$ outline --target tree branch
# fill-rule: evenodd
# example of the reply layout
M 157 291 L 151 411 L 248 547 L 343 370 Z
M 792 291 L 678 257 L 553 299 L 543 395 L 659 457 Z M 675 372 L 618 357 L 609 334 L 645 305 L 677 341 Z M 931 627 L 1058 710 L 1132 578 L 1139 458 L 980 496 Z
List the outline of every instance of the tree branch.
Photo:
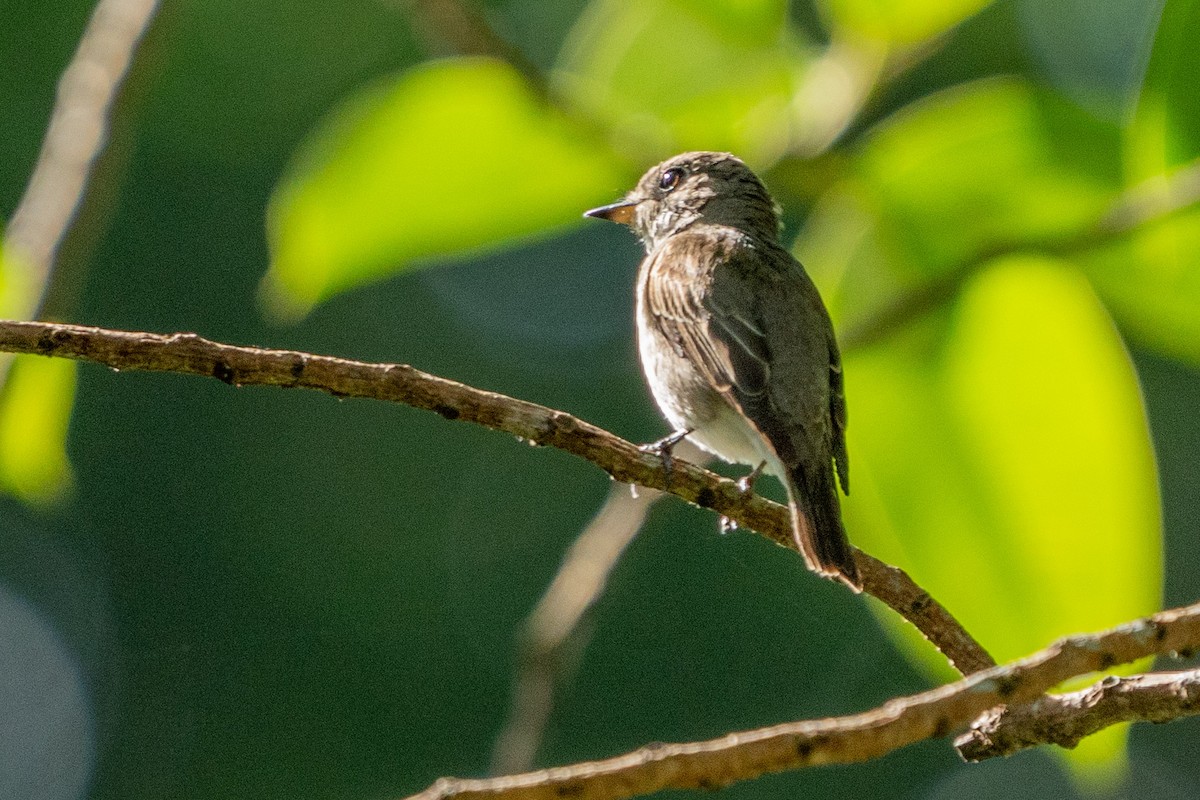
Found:
M 31 315 L 38 306 L 58 249 L 83 198 L 91 170 L 107 140 L 110 110 L 141 38 L 157 10 L 158 0 L 100 0 L 88 23 L 74 57 L 60 79 L 54 110 L 27 188 L 16 209 L 5 233 L 5 247 L 18 256 L 5 266 L 25 269 L 19 287 L 26 296 L 11 299 Z M 7 308 L 4 313 L 23 313 L 15 308 Z
M 1070 678 L 1155 654 L 1173 652 L 1200 647 L 1200 604 L 1165 612 L 1094 635 L 1068 637 L 1035 654 L 1005 667 L 996 667 L 922 694 L 892 700 L 877 709 L 853 716 L 789 723 L 761 729 L 734 733 L 709 741 L 648 746 L 619 757 L 493 779 L 442 779 L 410 800 L 479 800 L 483 798 L 613 800 L 669 789 L 714 788 L 769 773 L 825 764 L 862 762 L 922 740 L 946 736 L 988 709 L 1004 703 L 1019 705 L 1033 700 L 1050 688 Z
M 531 444 L 552 446 L 591 461 L 618 481 L 668 492 L 701 507 L 709 509 L 794 550 L 789 515 L 784 507 L 741 489 L 734 482 L 676 458 L 668 474 L 660 457 L 642 452 L 635 445 L 567 413 L 438 377 L 402 364 L 374 364 L 300 352 L 236 346 L 212 342 L 190 333 L 165 335 L 36 322 L 0 321 L 0 351 L 70 358 L 101 363 L 118 370 L 161 371 L 213 377 L 232 385 L 257 385 L 315 389 L 340 397 L 362 397 L 401 403 L 515 435 Z M 963 672 L 969 673 L 995 663 L 955 619 L 902 571 L 856 550 L 856 560 L 866 590 L 909 620 Z
M 1061 695 L 1048 695 L 1022 706 L 1001 706 L 987 712 L 954 742 L 964 760 L 975 762 L 999 756 L 1007 756 L 1028 747 L 1049 743 L 1072 749 L 1084 738 L 1106 727 L 1123 722 L 1144 721 L 1159 723 L 1200 714 L 1200 669 L 1177 672 L 1144 674 L 1125 678 L 1110 676 L 1083 690 Z

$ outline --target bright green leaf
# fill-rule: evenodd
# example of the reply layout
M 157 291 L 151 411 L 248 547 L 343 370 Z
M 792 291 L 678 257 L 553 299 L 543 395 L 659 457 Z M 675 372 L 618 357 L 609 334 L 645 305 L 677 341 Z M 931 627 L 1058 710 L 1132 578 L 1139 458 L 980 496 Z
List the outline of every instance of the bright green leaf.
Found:
M 74 399 L 76 368 L 72 361 L 0 354 L 0 489 L 30 503 L 47 503 L 59 498 L 69 486 L 71 474 L 66 451 L 66 435 Z M 42 290 L 38 278 L 18 253 L 0 243 L 0 318 L 27 319 L 36 312 Z
M 19 255 L 10 248 L 6 248 L 0 241 L 0 318 L 9 319 L 25 319 L 33 312 L 37 305 L 40 289 L 33 277 L 32 272 L 22 261 Z
M 821 0 L 833 27 L 844 28 L 860 36 L 902 44 L 914 44 L 943 33 L 989 5 L 992 0 Z
M 70 483 L 70 470 L 65 447 L 76 382 L 76 364 L 70 360 L 19 355 L 11 364 L 0 400 L 0 484 L 7 491 L 29 502 L 48 502 L 60 496 Z
M 786 148 L 796 128 L 791 104 L 804 58 L 796 36 L 787 23 L 787 4 L 779 0 L 708 0 L 693 3 L 682 0 L 648 0 L 636 4 L 618 0 L 593 0 L 570 34 L 554 77 L 564 96 L 615 131 L 617 137 L 641 148 L 646 160 L 686 149 L 731 150 L 758 167 L 770 165 Z
M 1060 636 L 1110 626 L 1159 609 L 1162 576 L 1160 515 L 1155 463 L 1137 380 L 1119 336 L 1085 280 L 1069 267 L 1027 256 L 995 263 L 969 281 L 950 319 L 936 331 L 914 330 L 904 339 L 846 356 L 855 491 L 846 505 L 852 539 L 866 550 L 909 571 L 1002 661 L 1025 655 Z M 904 639 L 932 664 L 942 663 L 926 644 Z M 908 638 L 909 628 L 884 615 L 894 632 Z
M 276 309 L 302 313 L 331 295 L 410 267 L 417 261 L 466 253 L 541 234 L 577 220 L 583 209 L 615 196 L 631 179 L 613 155 L 540 100 L 509 66 L 489 59 L 468 59 L 428 63 L 358 94 L 318 128 L 275 190 L 267 225 L 273 257 L 265 286 Z
M 1119 142 L 1115 127 L 1094 121 L 1061 100 L 1013 79 L 985 80 L 949 90 L 909 107 L 873 132 L 857 160 L 857 173 L 893 230 L 895 238 L 910 251 L 918 270 L 931 273 L 996 244 L 1042 239 L 1073 231 L 1094 221 L 1108 207 L 1119 180 Z
M 847 306 L 864 317 L 889 298 L 956 270 L 995 247 L 1037 247 L 1090 226 L 1109 208 L 1121 182 L 1118 131 L 1111 124 L 1095 120 L 1056 96 L 1012 79 L 988 79 L 947 90 L 912 104 L 869 133 L 854 156 L 851 177 L 835 187 L 816 207 L 796 250 L 827 284 L 837 284 L 831 300 L 836 314 Z M 842 233 L 848 215 L 854 222 L 854 237 Z

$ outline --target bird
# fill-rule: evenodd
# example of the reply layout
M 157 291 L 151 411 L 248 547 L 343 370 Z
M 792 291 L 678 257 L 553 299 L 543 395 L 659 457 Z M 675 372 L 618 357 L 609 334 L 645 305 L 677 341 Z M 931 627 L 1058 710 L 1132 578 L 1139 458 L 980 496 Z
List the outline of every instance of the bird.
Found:
M 636 279 L 636 329 L 641 366 L 655 402 L 675 432 L 654 444 L 665 454 L 684 437 L 724 461 L 753 466 L 750 483 L 764 468 L 780 479 L 787 491 L 794 543 L 811 570 L 861 592 L 863 583 L 842 520 L 837 484 L 848 494 L 847 414 L 842 363 L 830 316 L 810 276 L 781 241 L 781 211 L 759 177 L 732 153 L 699 151 L 679 154 L 649 169 L 623 200 L 585 212 L 585 216 L 623 224 L 634 230 L 646 249 Z

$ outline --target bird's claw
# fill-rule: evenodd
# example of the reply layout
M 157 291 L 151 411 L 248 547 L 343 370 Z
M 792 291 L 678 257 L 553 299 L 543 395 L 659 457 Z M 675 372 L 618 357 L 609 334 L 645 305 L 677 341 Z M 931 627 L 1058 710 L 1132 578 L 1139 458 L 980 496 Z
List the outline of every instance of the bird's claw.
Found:
M 748 494 L 752 493 L 754 485 L 758 479 L 763 474 L 766 464 L 766 460 L 758 464 L 751 472 L 737 480 L 736 483 L 740 491 L 744 494 Z
M 658 455 L 662 463 L 665 476 L 666 489 L 670 487 L 670 479 L 673 468 L 673 448 L 693 432 L 690 428 L 685 430 L 678 430 L 660 439 L 650 443 L 640 445 L 638 449 L 642 452 Z
M 735 481 L 739 491 L 744 495 L 752 494 L 754 484 L 762 474 L 766 465 L 766 461 L 762 462 L 749 473 Z M 738 528 L 737 522 L 725 516 L 719 517 L 719 529 L 722 534 L 727 534 Z

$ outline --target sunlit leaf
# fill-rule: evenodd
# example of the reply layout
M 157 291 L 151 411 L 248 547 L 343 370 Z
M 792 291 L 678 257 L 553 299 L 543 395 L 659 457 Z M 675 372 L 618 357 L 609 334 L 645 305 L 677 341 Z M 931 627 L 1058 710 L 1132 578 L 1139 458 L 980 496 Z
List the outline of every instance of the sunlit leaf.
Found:
M 272 258 L 266 286 L 276 311 L 302 312 L 334 294 L 434 258 L 467 253 L 549 231 L 578 219 L 582 210 L 614 196 L 631 178 L 611 153 L 541 101 L 509 66 L 483 58 L 428 63 L 358 94 L 320 126 L 275 190 L 268 218 Z
M 71 473 L 66 451 L 67 428 L 74 401 L 76 366 L 72 361 L 0 354 L 0 489 L 29 503 L 47 503 L 59 498 L 70 484 Z M 27 319 L 36 312 L 42 288 L 32 270 L 12 247 L 5 248 L 0 241 L 0 319 Z
M 1055 96 L 1013 79 L 990 79 L 946 90 L 909 106 L 868 134 L 854 158 L 852 173 L 817 205 L 797 246 L 797 253 L 830 285 L 836 286 L 830 297 L 835 312 L 867 317 L 882 301 L 954 271 L 995 248 L 1028 246 L 1034 248 L 1090 226 L 1108 209 L 1121 183 L 1118 130 Z M 852 239 L 841 232 L 848 214 L 855 220 Z
M 0 242 L 0 318 L 9 319 L 24 319 L 29 317 L 36 308 L 41 289 L 34 278 L 32 269 L 25 263 L 20 253 Z
M 636 4 L 618 0 L 593 0 L 573 29 L 558 65 L 555 81 L 567 98 L 613 128 L 618 138 L 639 146 L 648 160 L 685 149 L 732 150 L 757 167 L 767 166 L 784 151 L 794 130 L 792 99 L 805 58 L 796 36 L 787 23 L 787 4 L 779 0 L 707 0 L 695 3 L 678 0 L 648 0 Z
M 65 447 L 76 382 L 76 363 L 68 360 L 19 355 L 11 364 L 0 399 L 0 483 L 6 491 L 30 502 L 45 502 L 55 499 L 68 487 L 71 477 Z
M 1119 336 L 1085 280 L 1067 266 L 1026 256 L 995 263 L 970 281 L 949 319 L 936 329 L 911 330 L 904 340 L 847 356 L 847 388 L 853 423 L 850 428 L 855 490 L 846 506 L 852 538 L 866 550 L 906 569 L 962 621 L 1000 661 L 1024 655 L 1065 634 L 1101 629 L 1158 609 L 1162 576 L 1160 515 L 1155 463 L 1137 380 Z M 942 664 L 926 643 L 905 642 L 930 665 Z M 908 629 L 884 614 L 894 632 L 908 638 Z
M 835 27 L 845 28 L 861 36 L 904 44 L 916 43 L 945 32 L 990 4 L 991 0 L 822 0 L 821 4 Z

